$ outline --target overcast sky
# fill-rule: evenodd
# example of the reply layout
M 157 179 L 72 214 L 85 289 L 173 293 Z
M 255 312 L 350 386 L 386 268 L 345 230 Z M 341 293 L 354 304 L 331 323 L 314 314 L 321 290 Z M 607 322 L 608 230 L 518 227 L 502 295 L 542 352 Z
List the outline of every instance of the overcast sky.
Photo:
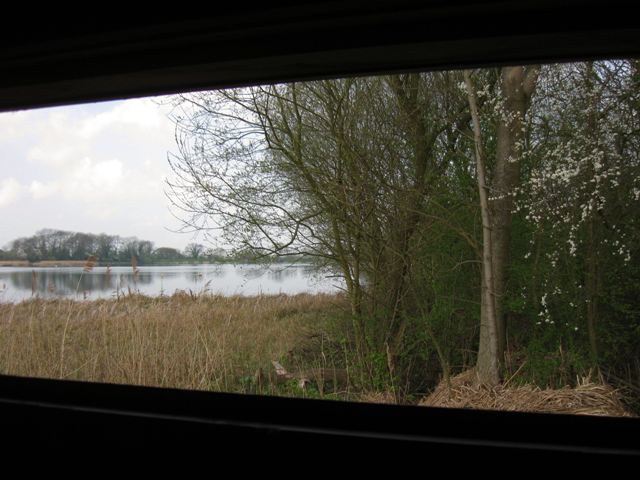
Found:
M 46 228 L 137 237 L 155 242 L 156 246 L 169 246 L 181 248 L 194 239 L 192 235 L 172 233 L 179 225 L 170 213 L 164 191 L 164 180 L 168 174 L 167 153 L 176 151 L 173 124 L 167 117 L 167 108 L 149 99 L 128 100 L 6 113 L 0 113 L 0 249 L 15 238 L 32 235 L 39 229 Z

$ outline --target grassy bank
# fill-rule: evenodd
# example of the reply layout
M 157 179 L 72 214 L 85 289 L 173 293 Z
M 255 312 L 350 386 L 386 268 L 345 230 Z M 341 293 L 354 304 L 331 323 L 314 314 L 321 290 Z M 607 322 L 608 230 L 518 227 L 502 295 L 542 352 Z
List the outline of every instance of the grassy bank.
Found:
M 299 389 L 295 377 L 286 383 L 274 378 L 272 360 L 286 366 L 292 374 L 315 368 L 333 369 L 340 361 L 339 342 L 330 335 L 343 309 L 343 298 L 335 295 L 312 295 L 243 297 L 195 296 L 177 294 L 170 297 L 153 298 L 136 295 L 117 300 L 82 302 L 67 300 L 32 300 L 16 304 L 0 304 L 0 371 L 7 374 L 218 391 L 327 396 L 335 398 L 352 398 L 349 388 L 320 392 L 313 388 Z
M 389 388 L 374 388 L 356 359 L 349 338 L 348 303 L 343 296 L 324 294 L 276 295 L 249 297 L 230 297 L 179 293 L 169 297 L 126 296 L 119 299 L 88 301 L 33 299 L 16 304 L 0 303 L 0 373 L 13 375 L 230 392 L 267 394 L 389 403 L 396 401 Z M 618 393 L 608 386 L 588 384 L 557 390 L 541 389 L 534 386 L 502 386 L 496 390 L 473 385 L 470 369 L 448 383 L 443 381 L 421 405 L 611 415 L 627 415 Z M 273 361 L 287 371 L 279 376 Z

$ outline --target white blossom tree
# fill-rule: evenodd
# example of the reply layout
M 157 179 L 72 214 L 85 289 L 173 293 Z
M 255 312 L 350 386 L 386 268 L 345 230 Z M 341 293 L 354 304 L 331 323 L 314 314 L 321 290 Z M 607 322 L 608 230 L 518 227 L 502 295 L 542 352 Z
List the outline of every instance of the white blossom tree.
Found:
M 531 243 L 532 250 L 525 255 L 536 262 L 547 262 L 551 271 L 557 269 L 556 274 L 548 274 L 541 281 L 541 290 L 534 292 L 539 311 L 538 326 L 554 326 L 558 323 L 553 313 L 569 306 L 573 316 L 561 326 L 571 331 L 578 331 L 584 324 L 588 335 L 592 365 L 597 366 L 599 357 L 598 336 L 598 323 L 602 314 L 603 280 L 605 269 L 614 267 L 616 256 L 621 269 L 633 262 L 633 252 L 637 251 L 638 215 L 640 208 L 640 127 L 638 79 L 638 63 L 633 61 L 609 61 L 572 64 L 546 67 L 540 85 L 542 91 L 535 106 L 535 126 L 529 152 L 531 159 L 527 182 L 523 184 L 515 210 L 523 212 L 538 233 Z

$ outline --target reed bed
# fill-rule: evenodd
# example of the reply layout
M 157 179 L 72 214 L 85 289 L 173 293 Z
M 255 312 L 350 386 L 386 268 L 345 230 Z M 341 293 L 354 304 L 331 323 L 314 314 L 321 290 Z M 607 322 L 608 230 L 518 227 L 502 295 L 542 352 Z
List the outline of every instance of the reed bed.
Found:
M 140 295 L 131 295 L 118 299 L 89 301 L 35 299 L 15 304 L 0 304 L 0 372 L 11 375 L 82 380 L 100 382 L 221 391 L 251 391 L 254 372 L 271 366 L 271 361 L 282 358 L 311 331 L 321 329 L 330 312 L 342 307 L 343 298 L 335 295 L 283 295 L 248 297 L 229 297 L 178 293 L 172 296 L 153 298 Z
M 44 260 L 33 262 L 26 260 L 0 260 L 0 267 L 83 267 L 87 264 L 87 260 Z
M 26 260 L 0 260 L 0 267 L 27 267 L 31 266 L 30 262 Z
M 595 382 L 588 378 L 579 379 L 575 387 L 566 387 L 559 389 L 544 389 L 530 385 L 515 386 L 501 385 L 491 388 L 476 384 L 474 370 L 468 370 L 450 380 L 449 385 L 444 381 L 426 398 L 419 404 L 425 406 L 532 412 L 630 417 L 634 415 L 627 411 L 622 402 L 619 392 L 602 382 Z
M 295 374 L 312 368 L 329 369 L 346 366 L 348 376 L 357 375 L 345 359 L 334 361 L 342 354 L 328 334 L 347 307 L 344 296 L 330 294 L 268 295 L 249 297 L 237 296 L 229 297 L 179 292 L 171 296 L 151 297 L 135 294 L 107 300 L 83 301 L 65 299 L 47 300 L 36 298 L 16 304 L 0 303 L 0 373 L 11 375 L 229 392 L 308 396 L 310 392 L 299 389 L 294 380 L 289 389 L 278 382 L 263 381 L 274 377 L 272 361 L 280 360 Z M 476 385 L 473 369 L 440 384 L 420 405 L 444 407 L 617 416 L 632 416 L 621 402 L 619 393 L 608 385 L 584 379 L 576 387 L 551 390 L 529 385 L 502 385 L 492 388 Z M 396 403 L 398 399 L 390 392 L 354 391 L 348 387 L 338 392 L 320 392 L 318 396 L 376 403 Z

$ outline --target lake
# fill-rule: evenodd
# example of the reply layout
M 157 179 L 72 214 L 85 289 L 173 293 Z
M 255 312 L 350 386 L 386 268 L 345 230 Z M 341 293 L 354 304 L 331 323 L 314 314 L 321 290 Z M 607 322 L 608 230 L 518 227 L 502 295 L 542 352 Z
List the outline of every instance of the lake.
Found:
M 305 293 L 337 292 L 340 282 L 334 278 L 328 278 L 318 273 L 314 267 L 309 265 L 278 265 L 274 266 L 217 264 L 213 265 L 146 266 L 139 266 L 135 276 L 131 267 L 111 267 L 107 274 L 107 267 L 96 267 L 90 272 L 83 272 L 82 267 L 52 267 L 48 268 L 20 267 L 0 267 L 0 302 L 16 302 L 37 296 L 41 298 L 69 298 L 88 299 L 113 298 L 119 293 L 138 292 L 149 296 L 170 295 L 179 290 L 196 293 L 207 292 L 225 295 L 292 294 Z

